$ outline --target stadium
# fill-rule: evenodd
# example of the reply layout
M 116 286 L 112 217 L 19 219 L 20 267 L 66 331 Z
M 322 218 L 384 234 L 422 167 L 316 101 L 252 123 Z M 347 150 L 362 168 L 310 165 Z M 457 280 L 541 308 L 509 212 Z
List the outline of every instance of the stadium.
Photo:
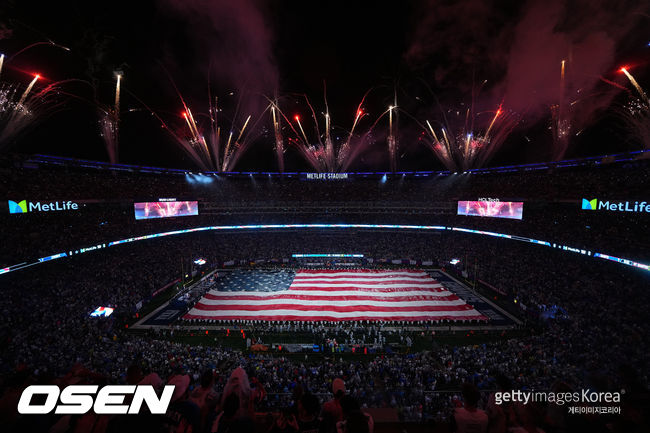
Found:
M 441 109 L 437 122 L 412 99 L 419 84 L 401 71 L 402 85 L 366 92 L 360 102 L 328 105 L 288 91 L 277 97 L 280 80 L 271 86 L 245 73 L 252 67 L 265 71 L 268 52 L 257 52 L 267 39 L 246 23 L 271 24 L 276 44 L 308 30 L 280 30 L 286 13 L 309 16 L 295 3 L 273 13 L 253 1 L 203 3 L 197 0 L 183 4 L 153 1 L 132 9 L 133 19 L 106 12 L 105 24 L 81 28 L 116 35 L 104 54 L 123 56 L 125 65 L 89 54 L 70 60 L 85 44 L 72 19 L 67 29 L 49 27 L 42 12 L 26 27 L 28 12 L 13 4 L 0 20 L 0 134 L 1 187 L 0 310 L 0 419 L 6 432 L 642 432 L 650 429 L 648 379 L 650 348 L 647 327 L 650 279 L 650 143 L 648 139 L 647 56 L 630 45 L 648 18 L 636 8 L 625 34 L 609 35 L 615 48 L 608 61 L 630 61 L 620 72 L 575 40 L 575 51 L 552 67 L 560 98 L 541 102 L 545 115 L 509 92 L 510 76 L 481 97 L 472 90 L 471 107 Z M 139 67 L 160 54 L 146 51 L 164 43 L 123 42 L 121 32 L 148 16 L 152 7 L 156 22 L 177 25 L 184 36 L 166 48 L 177 54 L 190 45 L 198 7 L 224 40 L 256 61 L 251 64 L 217 47 L 212 61 L 244 62 L 229 72 L 208 73 L 209 106 L 202 115 L 189 78 L 173 79 L 175 60 L 198 64 L 198 55 L 162 61 L 173 85 L 174 115 L 155 106 L 169 101 L 167 92 L 148 88 L 149 76 L 137 77 Z M 410 18 L 417 30 L 407 50 L 399 44 L 384 47 L 392 55 L 404 55 L 410 68 L 442 50 L 430 41 L 462 29 L 431 31 L 432 17 L 453 7 L 423 1 L 405 8 L 376 6 L 381 14 Z M 515 11 L 464 3 L 464 7 L 500 19 L 523 40 L 530 19 L 548 20 L 533 0 Z M 54 78 L 89 63 L 98 71 L 113 68 L 104 82 L 91 80 L 93 97 L 77 83 L 82 78 Z M 344 130 L 331 125 L 330 110 L 351 108 L 354 116 Z M 437 68 L 432 93 L 449 101 L 449 86 Z M 55 62 L 49 78 L 31 74 L 43 59 Z M 333 71 L 303 62 L 304 74 L 328 77 Z M 294 52 L 276 55 L 276 72 L 291 76 L 281 62 L 298 55 Z M 230 107 L 220 94 L 230 85 L 238 99 Z M 33 25 L 53 39 L 32 43 Z M 157 26 L 148 24 L 134 33 L 144 41 Z M 575 36 L 585 29 L 569 21 L 563 32 Z M 477 71 L 492 78 L 504 73 L 485 67 Z M 293 76 L 283 86 L 312 85 Z M 85 18 L 95 13 L 78 5 L 71 8 Z M 542 81 L 532 79 L 535 91 L 550 91 Z M 66 21 L 70 11 L 47 10 Z M 330 59 L 347 59 L 348 54 L 331 52 Z M 611 22 L 594 16 L 594 28 Z M 462 61 L 444 50 L 444 61 Z M 518 56 L 516 42 L 506 54 Z M 351 17 L 364 14 L 353 6 Z

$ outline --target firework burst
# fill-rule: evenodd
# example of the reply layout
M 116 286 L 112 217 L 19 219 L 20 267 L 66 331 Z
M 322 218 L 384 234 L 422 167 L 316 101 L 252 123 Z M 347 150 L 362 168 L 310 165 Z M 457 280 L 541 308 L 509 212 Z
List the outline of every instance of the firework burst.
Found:
M 214 171 L 223 172 L 232 171 L 240 158 L 250 145 L 260 134 L 258 127 L 266 112 L 273 105 L 269 104 L 254 120 L 250 113 L 242 122 L 239 110 L 245 91 L 240 92 L 232 123 L 226 125 L 226 134 L 221 125 L 220 107 L 216 95 L 213 99 L 208 81 L 208 113 L 197 115 L 208 119 L 208 127 L 198 122 L 186 101 L 172 80 L 175 89 L 179 97 L 183 110 L 180 117 L 183 121 L 174 120 L 167 122 L 159 115 L 145 105 L 160 122 L 162 126 L 171 136 L 174 140 L 187 154 L 197 166 L 206 171 Z M 235 93 L 231 92 L 231 96 Z
M 394 116 L 397 117 L 397 108 L 396 104 L 388 107 L 389 119 L 389 132 L 387 138 L 388 149 L 389 155 L 390 171 L 395 173 L 397 166 L 397 158 L 398 146 L 394 126 L 397 122 L 394 122 Z
M 649 102 L 650 101 L 647 95 L 640 85 L 638 83 L 634 77 L 629 73 L 626 67 L 622 67 L 624 68 L 621 68 L 621 72 L 623 72 L 637 91 L 642 99 L 643 100 L 647 102 Z
M 566 95 L 566 83 L 565 78 L 566 66 L 566 60 L 561 60 L 559 94 L 558 103 L 551 105 L 551 129 L 553 141 L 553 159 L 557 161 L 561 160 L 567 151 L 572 130 L 571 111 L 572 103 L 567 106 Z
M 39 87 L 40 82 L 45 81 L 40 74 L 33 74 L 31 81 L 23 89 L 23 85 L 15 83 L 2 79 L 3 69 L 5 62 L 5 55 L 0 53 L 0 150 L 5 149 L 22 133 L 35 125 L 47 115 L 59 108 L 62 102 L 59 96 L 66 94 L 61 88 L 67 82 L 80 80 L 67 80 L 51 82 L 43 87 Z M 69 48 L 49 40 L 34 43 L 23 48 L 6 59 L 8 64 L 19 55 L 37 46 L 46 45 L 69 51 Z
M 519 117 L 516 113 L 503 109 L 501 105 L 493 112 L 475 112 L 473 105 L 464 111 L 455 111 L 449 110 L 447 114 L 443 116 L 443 122 L 439 122 L 438 133 L 429 120 L 425 120 L 426 126 L 420 124 L 429 135 L 428 146 L 449 171 L 463 171 L 469 169 L 482 167 L 492 158 L 513 130 L 519 121 Z
M 624 73 L 639 95 L 639 97 L 635 97 L 628 101 L 618 113 L 622 119 L 626 128 L 631 134 L 635 141 L 639 141 L 645 149 L 650 149 L 650 101 L 646 93 L 633 76 L 628 71 L 624 66 L 620 71 Z
M 324 128 L 321 132 L 319 118 L 307 95 L 301 95 L 310 113 L 310 123 L 313 128 L 313 134 L 308 134 L 303 126 L 300 114 L 293 115 L 293 122 L 287 117 L 277 104 L 273 103 L 272 108 L 274 115 L 274 126 L 276 112 L 279 119 L 283 119 L 292 134 L 288 139 L 288 143 L 294 145 L 309 164 L 318 172 L 336 172 L 345 171 L 356 157 L 367 138 L 369 130 L 360 136 L 356 133 L 360 120 L 369 115 L 362 109 L 370 89 L 364 95 L 357 107 L 350 130 L 338 129 L 334 127 L 328 105 L 326 94 L 324 99 L 325 103 L 325 111 L 322 113 Z M 276 132 L 276 144 L 281 137 Z M 275 131 L 279 130 L 279 123 Z M 276 151 L 280 146 L 276 145 Z
M 119 134 L 120 112 L 120 105 L 121 83 L 123 75 L 119 70 L 116 74 L 115 102 L 113 106 L 106 106 L 96 102 L 95 104 L 99 112 L 99 117 L 100 135 L 105 144 L 109 159 L 112 164 L 117 163 L 119 158 Z
M 645 149 L 650 149 L 650 106 L 647 101 L 644 101 L 639 98 L 635 98 L 627 103 L 619 113 L 623 121 L 626 128 L 634 138 L 634 140 L 640 142 Z
M 0 82 L 0 149 L 7 147 L 13 142 L 18 135 L 34 125 L 46 115 L 50 113 L 61 104 L 57 97 L 60 93 L 60 86 L 64 81 L 52 83 L 40 89 L 36 87 L 37 82 L 41 79 L 41 75 L 35 74 L 30 82 L 22 92 L 20 85 L 6 82 Z
M 273 125 L 275 145 L 275 149 L 279 171 L 282 173 L 284 172 L 284 139 L 280 122 L 281 122 L 277 107 L 277 99 L 271 106 L 272 121 Z
M 0 54 L 0 76 L 1 78 L 4 61 L 4 56 L 5 58 L 4 54 Z

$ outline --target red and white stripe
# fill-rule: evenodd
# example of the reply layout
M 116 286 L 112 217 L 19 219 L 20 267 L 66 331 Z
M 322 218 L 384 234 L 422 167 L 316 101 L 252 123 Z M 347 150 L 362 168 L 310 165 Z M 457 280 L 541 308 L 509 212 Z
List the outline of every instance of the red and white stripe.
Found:
M 360 320 L 387 321 L 487 320 L 488 319 L 422 271 L 409 270 L 391 271 L 357 270 L 352 271 L 338 270 L 302 270 L 297 272 L 288 290 L 267 292 L 242 291 L 238 292 L 209 291 L 183 318 L 188 319 L 290 321 L 356 321 Z

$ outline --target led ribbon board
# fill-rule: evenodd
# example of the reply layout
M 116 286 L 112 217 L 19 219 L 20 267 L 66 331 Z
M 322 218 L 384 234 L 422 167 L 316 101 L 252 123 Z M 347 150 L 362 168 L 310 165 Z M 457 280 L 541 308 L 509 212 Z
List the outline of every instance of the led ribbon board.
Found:
M 601 253 L 580 250 L 563 246 L 540 240 L 514 235 L 456 227 L 411 225 L 377 224 L 271 224 L 269 225 L 247 225 L 225 226 L 208 226 L 153 234 L 119 240 L 107 243 L 108 247 L 154 238 L 211 230 L 221 230 L 225 231 L 236 230 L 294 229 L 329 228 L 379 229 L 404 230 L 448 230 L 497 237 L 525 242 L 553 248 L 560 248 L 567 251 L 576 252 L 638 268 L 650 272 L 650 265 Z M 61 253 L 38 259 L 30 263 L 25 262 L 0 269 L 0 275 L 43 262 L 70 256 L 66 253 Z
M 362 254 L 350 254 L 328 253 L 314 253 L 310 254 L 292 254 L 292 258 L 362 258 L 365 256 Z

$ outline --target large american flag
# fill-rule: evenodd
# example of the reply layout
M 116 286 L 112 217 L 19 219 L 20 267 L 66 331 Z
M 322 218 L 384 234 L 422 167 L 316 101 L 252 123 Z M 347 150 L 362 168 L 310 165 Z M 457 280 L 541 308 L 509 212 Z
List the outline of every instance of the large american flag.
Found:
M 432 278 L 425 271 L 411 270 L 308 270 L 291 271 L 283 270 L 274 272 L 254 271 L 236 271 L 227 276 L 218 278 L 216 286 L 203 296 L 195 306 L 185 315 L 184 319 L 290 321 L 437 321 L 445 319 L 452 320 L 486 320 L 488 319 Z

